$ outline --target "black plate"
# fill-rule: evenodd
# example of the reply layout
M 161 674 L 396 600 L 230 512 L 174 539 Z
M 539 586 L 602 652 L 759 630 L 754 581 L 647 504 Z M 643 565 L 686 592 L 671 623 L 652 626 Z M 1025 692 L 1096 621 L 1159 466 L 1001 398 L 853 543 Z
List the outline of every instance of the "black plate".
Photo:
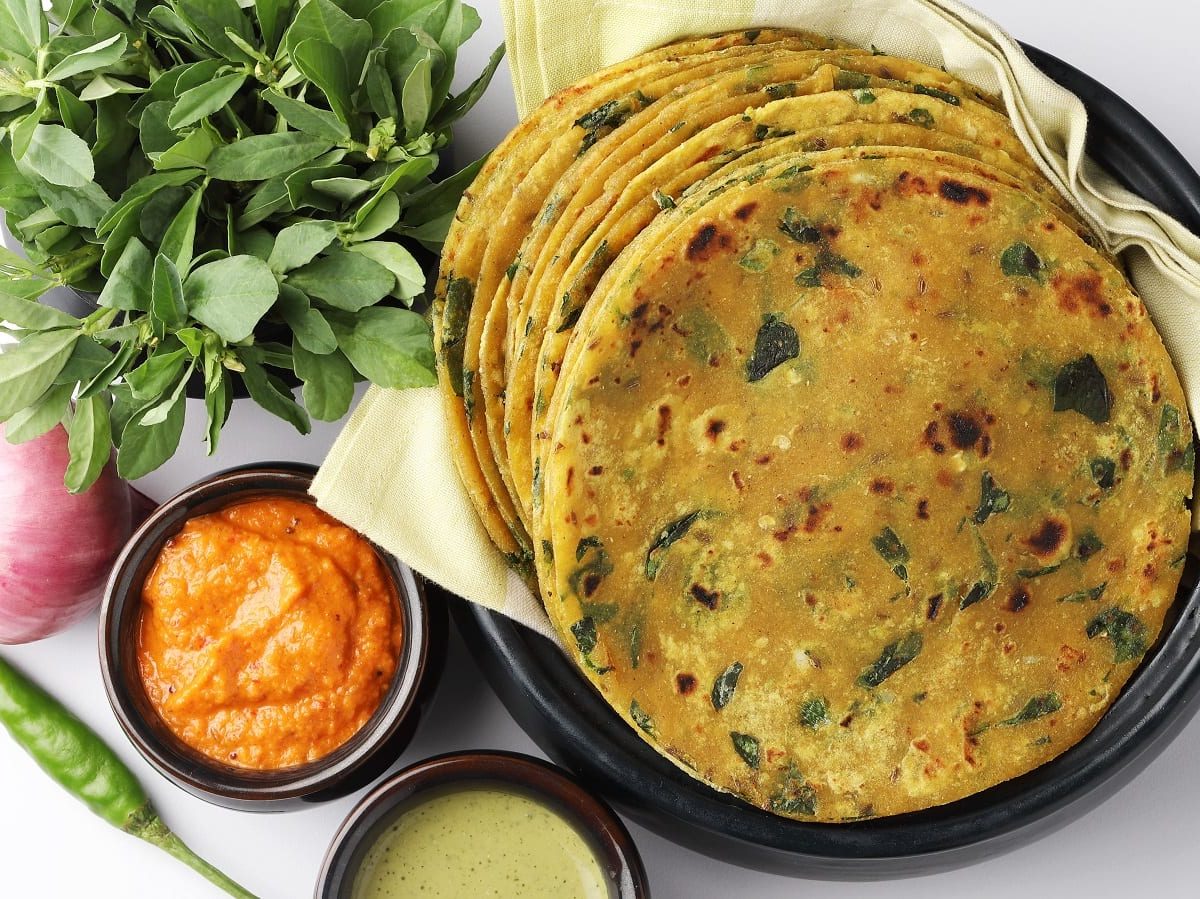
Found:
M 622 721 L 553 644 L 498 614 L 464 602 L 455 603 L 455 619 L 487 671 L 491 684 L 514 717 L 548 755 L 567 766 L 636 821 L 671 840 L 734 863 L 770 871 L 836 879 L 868 879 L 926 874 L 979 861 L 1026 843 L 1061 826 L 1104 801 L 1148 764 L 1196 713 L 1194 699 L 1200 688 L 1200 592 L 1196 560 L 1190 560 L 1163 638 L 1092 733 L 1064 755 L 1026 775 L 950 805 L 913 814 L 846 825 L 807 824 L 782 819 L 704 786 L 658 755 Z M 1133 108 L 1096 81 L 1048 54 L 1026 47 L 1036 65 L 1083 99 L 1090 113 L 1089 153 L 1129 187 L 1200 232 L 1200 177 L 1164 136 Z

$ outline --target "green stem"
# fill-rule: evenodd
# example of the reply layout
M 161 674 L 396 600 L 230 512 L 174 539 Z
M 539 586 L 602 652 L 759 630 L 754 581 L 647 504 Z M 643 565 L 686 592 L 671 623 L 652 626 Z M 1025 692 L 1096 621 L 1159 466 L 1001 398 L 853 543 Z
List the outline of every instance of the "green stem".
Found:
M 246 890 L 220 871 L 198 856 L 184 844 L 182 840 L 167 827 L 153 810 L 148 806 L 140 813 L 136 814 L 125 830 L 131 834 L 161 849 L 189 867 L 231 896 L 241 899 L 258 899 L 255 895 Z

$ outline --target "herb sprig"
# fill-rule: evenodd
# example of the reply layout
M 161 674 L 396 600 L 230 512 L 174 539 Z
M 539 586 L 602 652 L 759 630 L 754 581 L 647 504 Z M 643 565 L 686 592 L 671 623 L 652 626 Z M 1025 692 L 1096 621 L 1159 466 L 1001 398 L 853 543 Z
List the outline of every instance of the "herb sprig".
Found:
M 395 388 L 434 384 L 431 332 L 423 315 L 426 264 L 439 249 L 474 166 L 439 182 L 434 179 L 453 124 L 481 98 L 502 56 L 498 49 L 479 78 L 460 94 L 450 95 L 458 49 L 481 24 L 475 10 L 456 0 L 55 0 L 46 11 L 34 0 L 0 0 L 0 206 L 29 259 L 0 252 L 0 321 L 19 342 L 0 356 L 0 418 L 19 439 L 30 439 L 63 421 L 71 432 L 71 446 L 95 458 L 110 443 L 118 449 L 118 469 L 125 478 L 142 476 L 167 461 L 180 443 L 187 385 L 203 383 L 209 452 L 215 450 L 238 380 L 257 403 L 306 433 L 312 417 L 333 421 L 347 412 L 357 379 Z M 60 285 L 99 295 L 95 312 L 78 319 L 36 302 L 44 292 Z M 68 488 L 82 491 L 99 471 L 81 457 L 68 473 Z M 295 382 L 303 382 L 303 404 L 290 392 Z

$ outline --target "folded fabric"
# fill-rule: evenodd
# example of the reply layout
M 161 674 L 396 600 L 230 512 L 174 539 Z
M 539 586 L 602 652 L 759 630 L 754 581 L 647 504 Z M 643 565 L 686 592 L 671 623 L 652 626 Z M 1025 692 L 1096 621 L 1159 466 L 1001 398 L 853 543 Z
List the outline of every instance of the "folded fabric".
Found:
M 1073 203 L 1114 253 L 1121 255 L 1179 370 L 1195 421 L 1200 405 L 1200 238 L 1158 208 L 1126 190 L 1084 154 L 1088 115 L 1081 101 L 1036 68 L 1011 36 L 978 12 L 950 0 L 734 0 L 705 4 L 681 0 L 503 0 L 509 60 L 519 112 L 523 117 L 554 92 L 603 67 L 684 36 L 770 26 L 806 29 L 936 66 L 1003 97 L 1020 138 L 1045 173 Z M 400 392 L 371 389 L 333 447 L 312 488 L 320 506 L 361 531 L 432 580 L 459 595 L 507 615 L 541 633 L 554 636 L 543 608 L 487 539 L 456 473 L 439 399 L 433 389 Z

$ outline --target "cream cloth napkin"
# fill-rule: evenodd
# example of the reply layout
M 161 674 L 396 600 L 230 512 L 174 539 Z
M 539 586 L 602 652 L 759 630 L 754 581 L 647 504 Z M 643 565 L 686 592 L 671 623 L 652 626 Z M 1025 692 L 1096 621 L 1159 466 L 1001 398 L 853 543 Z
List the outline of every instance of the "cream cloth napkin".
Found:
M 1113 251 L 1121 254 L 1179 370 L 1195 420 L 1200 409 L 1200 238 L 1163 212 L 1123 188 L 1083 154 L 1088 116 L 1080 100 L 1039 71 L 1007 33 L 980 13 L 950 0 L 615 0 L 502 0 L 510 65 L 519 113 L 524 116 L 551 94 L 600 68 L 680 37 L 771 25 L 807 29 L 936 66 L 1003 97 L 1021 139 L 1050 179 L 1070 198 Z M 439 400 L 433 389 L 400 392 L 371 389 L 334 446 L 312 487 L 320 507 L 360 530 L 432 580 L 455 592 L 553 637 L 545 612 L 485 537 L 454 468 Z

